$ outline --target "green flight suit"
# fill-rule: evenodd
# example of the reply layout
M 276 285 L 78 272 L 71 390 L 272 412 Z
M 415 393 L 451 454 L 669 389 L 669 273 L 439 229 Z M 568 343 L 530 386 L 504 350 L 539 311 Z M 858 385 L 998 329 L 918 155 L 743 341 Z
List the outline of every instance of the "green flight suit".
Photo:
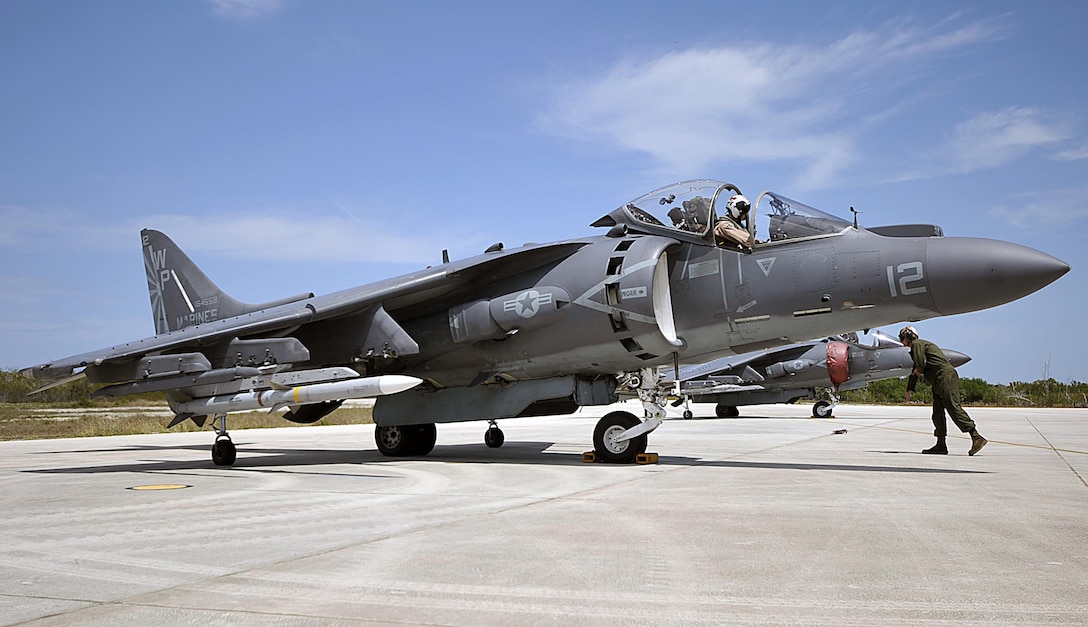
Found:
M 939 438 L 944 438 L 947 433 L 945 410 L 962 432 L 972 432 L 975 428 L 975 424 L 961 405 L 961 394 L 958 374 L 954 367 L 937 345 L 927 340 L 916 339 L 911 342 L 910 350 L 914 369 L 921 372 L 928 383 L 932 386 L 933 402 L 932 420 L 935 427 L 934 435 Z M 907 390 L 914 392 L 918 378 L 912 373 L 908 380 Z

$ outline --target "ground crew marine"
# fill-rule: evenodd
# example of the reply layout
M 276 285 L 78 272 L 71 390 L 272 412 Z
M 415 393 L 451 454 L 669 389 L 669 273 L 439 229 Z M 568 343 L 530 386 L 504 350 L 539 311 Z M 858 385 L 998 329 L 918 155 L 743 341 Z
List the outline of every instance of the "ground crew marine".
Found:
M 960 430 L 971 435 L 972 445 L 968 454 L 974 456 L 987 443 L 986 439 L 979 435 L 974 422 L 962 407 L 958 373 L 940 348 L 932 342 L 919 338 L 916 330 L 910 325 L 901 330 L 899 336 L 904 345 L 909 347 L 913 363 L 913 370 L 908 380 L 905 400 L 909 402 L 911 393 L 915 391 L 918 377 L 922 375 L 932 387 L 933 401 L 932 419 L 935 429 L 934 434 L 938 441 L 932 448 L 923 450 L 924 454 L 947 454 L 946 436 L 947 432 L 946 411 Z

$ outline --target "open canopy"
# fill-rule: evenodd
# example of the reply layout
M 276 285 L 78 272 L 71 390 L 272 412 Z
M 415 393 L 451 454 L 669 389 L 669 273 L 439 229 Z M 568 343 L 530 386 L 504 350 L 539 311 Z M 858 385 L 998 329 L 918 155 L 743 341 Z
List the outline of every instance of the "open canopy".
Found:
M 701 179 L 681 182 L 657 189 L 625 204 L 593 223 L 593 226 L 623 227 L 630 232 L 672 236 L 682 239 L 698 239 L 714 245 L 712 230 L 720 215 L 725 215 L 727 202 L 730 197 L 741 192 L 734 184 L 710 179 Z M 835 235 L 853 226 L 850 222 L 767 190 L 755 200 L 747 227 L 754 236 L 752 242 L 755 247 L 770 245 L 787 240 Z

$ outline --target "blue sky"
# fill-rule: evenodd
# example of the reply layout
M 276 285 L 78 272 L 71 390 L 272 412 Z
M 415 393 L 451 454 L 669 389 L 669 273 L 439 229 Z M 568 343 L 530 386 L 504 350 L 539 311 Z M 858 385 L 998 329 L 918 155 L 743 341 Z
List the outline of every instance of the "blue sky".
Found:
M 921 322 L 921 335 L 975 357 L 960 373 L 993 381 L 1088 380 L 1084 271 L 1088 268 L 1088 2 L 1050 2 L 529 2 L 226 0 L 129 0 L 22 2 L 0 1 L 0 368 L 17 368 L 154 334 L 138 236 L 144 226 L 166 231 L 230 294 L 256 303 L 306 291 L 329 292 L 439 263 L 442 249 L 460 259 L 501 240 L 509 246 L 594 234 L 589 222 L 653 188 L 684 179 L 715 178 L 735 183 L 752 196 L 769 188 L 839 216 L 856 206 L 863 224 L 935 223 L 949 234 L 1015 241 L 1064 259 L 1074 270 L 1037 294 L 997 309 Z

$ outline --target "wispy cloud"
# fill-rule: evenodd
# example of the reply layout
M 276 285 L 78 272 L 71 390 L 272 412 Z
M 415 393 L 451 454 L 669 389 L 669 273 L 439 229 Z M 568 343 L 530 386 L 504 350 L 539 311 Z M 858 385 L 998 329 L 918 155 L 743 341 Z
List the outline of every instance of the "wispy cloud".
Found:
M 1055 232 L 1059 232 L 1075 224 L 1088 220 L 1088 188 L 1070 188 L 1066 189 L 1045 190 L 1028 194 L 1019 194 L 1014 198 L 1020 202 L 1012 206 L 1004 205 L 995 207 L 990 210 L 992 216 L 1017 228 Z
M 947 153 L 954 162 L 950 165 L 958 172 L 968 172 L 1000 166 L 1011 162 L 1031 150 L 1068 139 L 1072 135 L 1070 125 L 1061 120 L 1054 119 L 1041 109 L 1033 107 L 1012 107 L 1000 110 L 981 112 L 956 126 L 947 146 Z
M 69 250 L 64 245 L 76 242 L 86 242 L 88 246 L 80 246 L 80 249 L 103 250 L 120 248 L 122 242 L 137 245 L 136 231 L 124 231 L 121 226 L 105 224 L 89 219 L 84 215 L 65 208 L 54 207 L 32 208 L 0 204 L 0 222 L 5 225 L 0 231 L 0 254 L 22 251 Z
M 220 17 L 243 20 L 260 18 L 271 15 L 279 11 L 284 6 L 284 0 L 210 0 L 213 14 Z
M 154 225 L 188 249 L 209 251 L 227 257 L 242 257 L 252 260 L 287 261 L 416 263 L 434 256 L 431 244 L 421 235 L 396 233 L 376 222 L 363 222 L 349 217 L 324 215 L 300 217 L 296 215 L 262 213 L 253 215 L 237 214 L 210 219 L 206 216 L 171 215 L 151 216 L 143 221 Z
M 1055 160 L 1062 161 L 1071 161 L 1084 159 L 1088 159 L 1088 145 L 1085 145 L 1068 149 L 1057 152 L 1051 157 Z
M 903 86 L 926 75 L 928 62 L 1002 35 L 1000 26 L 987 20 L 955 27 L 951 21 L 927 28 L 899 23 L 874 32 L 858 31 L 828 45 L 732 45 L 671 52 L 652 58 L 625 59 L 600 75 L 581 78 L 560 87 L 552 104 L 537 121 L 548 132 L 648 154 L 665 169 L 681 172 L 699 171 L 711 163 L 732 164 L 767 161 L 793 162 L 798 170 L 798 186 L 817 187 L 827 185 L 859 158 L 859 138 L 869 125 L 886 121 L 909 95 L 901 94 Z
M 0 252 L 8 254 L 30 251 L 52 250 L 84 253 L 98 251 L 137 248 L 139 229 L 149 226 L 165 232 L 188 252 L 203 251 L 227 258 L 274 262 L 375 263 L 432 263 L 437 260 L 432 234 L 418 229 L 394 229 L 372 216 L 357 217 L 343 206 L 338 215 L 323 214 L 300 216 L 298 212 L 268 211 L 222 215 L 189 215 L 167 214 L 143 216 L 138 222 L 108 223 L 93 222 L 76 212 L 65 209 L 30 209 L 0 205 L 0 222 L 6 226 L 0 232 Z M 446 229 L 450 239 L 471 250 L 483 250 L 483 240 L 470 233 L 453 233 Z

